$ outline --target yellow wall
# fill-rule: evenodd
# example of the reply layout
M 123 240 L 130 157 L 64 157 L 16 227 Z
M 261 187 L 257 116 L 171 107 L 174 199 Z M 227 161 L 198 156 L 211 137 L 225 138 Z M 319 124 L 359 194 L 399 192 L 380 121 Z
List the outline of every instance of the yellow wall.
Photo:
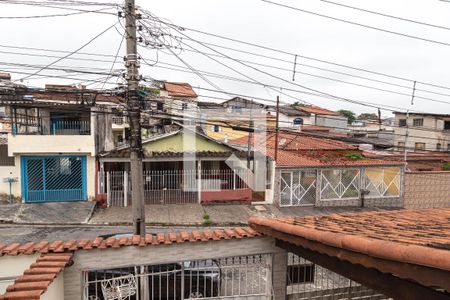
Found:
M 195 143 L 189 143 L 187 146 L 183 145 L 183 134 L 177 134 L 172 136 L 158 140 L 149 142 L 143 145 L 143 147 L 146 151 L 161 152 L 169 151 L 172 152 L 197 151 L 214 151 L 218 152 L 223 151 L 229 151 L 230 149 L 224 145 L 219 144 L 197 135 L 195 138 Z
M 243 121 L 229 122 L 225 123 L 221 121 L 208 121 L 208 124 L 204 127 L 206 134 L 210 137 L 222 141 L 226 141 L 224 140 L 230 141 L 234 139 L 238 139 L 239 138 L 248 136 L 248 132 L 240 130 L 235 130 L 229 127 L 232 126 L 238 126 L 246 128 L 249 127 L 248 122 Z M 272 129 L 276 127 L 276 120 L 273 118 L 266 118 L 268 119 L 255 120 L 255 127 L 258 126 L 258 123 L 263 123 L 268 128 Z M 220 132 L 214 132 L 214 125 L 212 124 L 216 124 L 220 126 Z

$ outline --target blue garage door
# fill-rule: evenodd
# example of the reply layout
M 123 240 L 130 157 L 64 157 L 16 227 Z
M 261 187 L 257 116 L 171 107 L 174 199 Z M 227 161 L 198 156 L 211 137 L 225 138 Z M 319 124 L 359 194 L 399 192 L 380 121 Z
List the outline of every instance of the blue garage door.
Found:
M 86 158 L 82 156 L 60 156 L 54 157 L 52 156 L 46 157 L 27 156 L 29 157 L 22 157 L 21 165 L 22 171 L 22 196 L 26 202 L 72 201 L 86 200 L 87 196 L 86 191 Z

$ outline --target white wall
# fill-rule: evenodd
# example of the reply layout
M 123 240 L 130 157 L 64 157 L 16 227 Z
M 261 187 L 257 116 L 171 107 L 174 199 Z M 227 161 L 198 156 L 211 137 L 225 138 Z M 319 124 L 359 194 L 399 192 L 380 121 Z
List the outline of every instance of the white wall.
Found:
M 408 120 L 409 134 L 406 146 L 411 152 L 415 147 L 415 143 L 425 143 L 425 150 L 436 151 L 437 142 L 441 144 L 441 150 L 447 150 L 450 143 L 450 132 L 443 131 L 443 121 L 438 119 L 434 116 L 428 116 L 411 114 Z M 397 146 L 399 142 L 405 142 L 405 136 L 407 129 L 406 127 L 399 127 L 399 119 L 406 119 L 406 114 L 396 114 L 395 119 L 395 141 L 394 145 Z M 424 119 L 422 127 L 414 127 L 413 125 L 414 119 L 418 119 L 423 118 Z
M 20 189 L 20 169 L 19 169 L 15 166 L 0 166 L 0 194 L 8 194 L 9 196 L 9 183 L 7 183 L 3 182 L 3 179 L 7 177 L 17 177 L 19 180 L 19 182 L 12 183 L 12 194 L 15 195 L 18 193 L 17 189 L 21 190 Z
M 64 276 L 63 272 L 59 274 L 49 286 L 48 288 L 40 298 L 42 300 L 59 300 L 64 299 Z
M 31 154 L 47 154 L 70 153 L 74 154 L 87 153 L 91 155 L 95 155 L 95 150 L 94 135 L 16 135 L 8 134 L 8 155 L 13 156 L 16 154 L 26 153 Z
M 0 294 L 5 293 L 7 287 L 14 282 L 17 277 L 22 275 L 25 270 L 29 268 L 31 264 L 35 262 L 39 255 L 38 253 L 33 255 L 28 255 L 8 256 L 8 255 L 0 257 Z M 7 278 L 11 278 L 11 277 L 15 278 L 7 281 L 2 281 L 2 279 Z

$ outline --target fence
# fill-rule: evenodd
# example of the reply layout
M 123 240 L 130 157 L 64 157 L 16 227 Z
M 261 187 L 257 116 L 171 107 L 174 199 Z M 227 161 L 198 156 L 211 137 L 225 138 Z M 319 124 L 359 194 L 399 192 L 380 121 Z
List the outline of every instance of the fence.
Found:
M 84 299 L 158 299 L 162 300 L 171 299 L 194 299 L 198 298 L 219 299 L 225 298 L 236 299 L 270 299 L 271 291 L 271 255 L 267 254 L 253 255 L 215 259 L 197 260 L 155 265 L 143 265 L 117 269 L 99 270 L 86 272 L 84 276 Z
M 314 205 L 317 200 L 328 202 L 338 202 L 344 200 L 359 200 L 361 196 L 362 191 L 366 192 L 365 199 L 381 199 L 398 198 L 401 194 L 401 168 L 397 167 L 376 168 L 367 168 L 328 169 L 318 170 L 281 170 L 280 175 L 280 195 L 279 202 L 280 206 L 291 206 Z
M 287 280 L 286 292 L 287 294 L 287 299 L 304 300 L 310 299 L 319 300 L 343 299 L 364 300 L 368 299 L 379 300 L 385 300 L 390 298 L 360 284 L 323 267 L 315 264 L 303 258 L 292 253 L 288 253 Z
M 437 208 L 450 207 L 450 171 L 420 171 L 416 172 L 405 172 L 405 183 L 404 202 L 405 208 L 412 209 Z
M 201 170 L 199 173 L 195 170 L 152 170 L 148 171 L 144 171 L 143 178 L 145 204 L 173 204 L 196 203 L 200 201 L 201 192 L 206 191 L 235 190 L 249 188 L 246 184 L 247 180 L 252 180 L 251 174 L 245 170 L 234 171 L 232 170 Z M 131 204 L 131 179 L 128 172 L 122 171 L 111 171 L 106 173 L 99 172 L 99 189 L 100 193 L 106 193 L 108 206 L 127 206 Z

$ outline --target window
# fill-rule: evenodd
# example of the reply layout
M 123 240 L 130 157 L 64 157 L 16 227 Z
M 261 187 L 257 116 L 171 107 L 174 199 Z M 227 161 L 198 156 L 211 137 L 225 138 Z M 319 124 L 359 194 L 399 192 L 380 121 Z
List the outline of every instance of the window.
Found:
M 441 150 L 441 145 L 442 144 L 438 143 L 436 145 L 436 150 L 439 151 Z
M 305 264 L 288 265 L 287 270 L 287 283 L 288 285 L 293 284 L 303 283 L 314 282 L 315 269 L 315 265 L 312 263 L 308 263 L 306 264 Z
M 398 142 L 398 147 L 399 149 L 403 149 L 405 147 L 405 143 L 403 142 Z
M 157 102 L 157 110 L 162 111 L 163 109 L 163 103 L 159 102 Z
M 425 150 L 425 143 L 417 143 L 416 141 L 415 146 L 415 150 Z
M 220 132 L 221 130 L 220 131 L 220 126 L 218 125 L 213 125 L 213 131 L 216 132 Z
M 406 127 L 407 123 L 406 124 L 406 119 L 399 119 L 399 127 Z
M 422 126 L 423 126 L 423 120 L 424 122 L 423 118 L 419 118 L 421 119 L 413 119 L 413 126 L 417 127 Z
M 444 121 L 444 130 L 450 130 L 450 121 Z
M 188 108 L 188 104 L 186 103 L 182 103 L 182 110 L 186 110 Z
M 296 117 L 293 121 L 293 124 L 296 125 L 302 125 L 303 123 L 303 119 L 298 117 L 297 119 Z
M 232 112 L 237 113 L 241 113 L 241 108 L 242 110 L 241 106 L 237 105 L 233 105 L 231 108 Z

